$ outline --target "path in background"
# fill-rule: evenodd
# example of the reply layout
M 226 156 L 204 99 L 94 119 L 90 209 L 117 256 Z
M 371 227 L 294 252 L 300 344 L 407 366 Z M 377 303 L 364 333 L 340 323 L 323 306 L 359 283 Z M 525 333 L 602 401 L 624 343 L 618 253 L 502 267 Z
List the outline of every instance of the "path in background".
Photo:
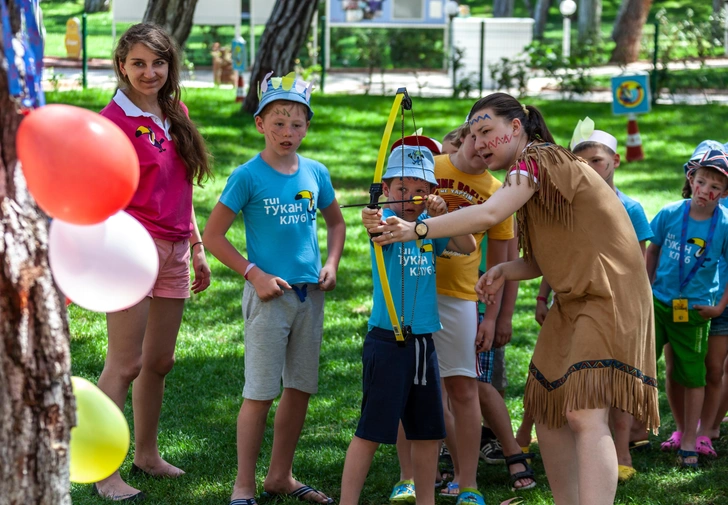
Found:
M 412 96 L 439 97 L 448 97 L 452 95 L 452 81 L 448 74 L 441 71 L 399 72 L 373 73 L 371 85 L 367 85 L 369 78 L 366 72 L 331 71 L 326 73 L 324 91 L 328 94 L 365 94 L 368 87 L 370 95 L 393 95 L 399 87 L 406 87 Z M 44 61 L 44 89 L 53 90 L 56 81 L 59 90 L 81 89 L 82 72 L 79 61 L 46 57 Z M 594 102 L 612 102 L 610 90 L 602 90 L 571 96 L 555 89 L 555 80 L 544 77 L 531 77 L 528 83 L 528 96 L 546 99 Z M 715 91 L 711 90 L 705 93 L 667 95 L 657 100 L 657 104 L 702 104 L 711 103 L 728 104 L 728 90 Z M 110 60 L 91 60 L 87 74 L 88 87 L 113 89 L 117 85 Z M 191 74 L 183 72 L 182 85 L 187 88 L 214 87 L 212 69 L 200 67 Z M 592 75 L 604 76 L 619 75 L 623 70 L 617 66 L 605 66 L 592 69 Z M 650 70 L 651 66 L 648 62 L 637 62 L 626 67 L 626 71 Z M 707 66 L 728 67 L 728 59 L 713 59 L 705 61 Z M 669 65 L 671 69 L 700 68 L 698 63 L 677 63 Z M 220 85 L 221 89 L 229 88 L 233 100 L 235 92 L 233 85 Z M 245 83 L 249 85 L 249 73 L 244 74 Z M 493 90 L 483 90 L 484 95 Z M 477 90 L 470 97 L 476 98 Z

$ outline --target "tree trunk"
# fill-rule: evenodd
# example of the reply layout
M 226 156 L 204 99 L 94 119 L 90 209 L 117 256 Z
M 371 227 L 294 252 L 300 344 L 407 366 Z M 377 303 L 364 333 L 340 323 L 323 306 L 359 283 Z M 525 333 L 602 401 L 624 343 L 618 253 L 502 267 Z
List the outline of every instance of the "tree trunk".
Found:
M 602 0 L 579 0 L 577 13 L 578 15 L 578 39 L 579 43 L 583 44 L 587 43 L 596 44 L 601 37 L 601 24 L 602 4 Z
M 610 61 L 614 63 L 623 64 L 631 63 L 637 61 L 639 54 L 643 27 L 646 21 L 651 6 L 652 0 L 623 0 L 615 23 L 612 38 L 616 42 L 616 46 L 613 51 Z
M 109 0 L 85 0 L 84 5 L 85 13 L 108 12 L 109 10 L 110 4 Z
M 183 48 L 192 28 L 193 17 L 197 2 L 197 0 L 149 0 L 143 18 L 143 22 L 147 22 L 154 23 L 163 27 L 176 41 L 180 48 Z
M 317 10 L 318 0 L 276 0 L 272 12 L 261 39 L 250 78 L 250 88 L 241 109 L 250 113 L 254 113 L 259 103 L 257 87 L 267 73 L 274 70 L 275 75 L 284 75 L 294 70 L 294 63 L 300 49 L 305 43 L 313 17 Z
M 535 23 L 534 21 L 533 35 L 534 39 L 543 39 L 545 30 L 546 22 L 548 18 L 548 10 L 553 0 L 538 0 L 535 10 L 534 17 Z
M 48 222 L 28 193 L 15 148 L 16 131 L 23 116 L 17 112 L 19 104 L 9 96 L 4 48 L 0 38 L 0 483 L 0 504 L 70 505 L 68 443 L 75 412 L 70 380 L 69 332 L 63 300 L 56 289 L 49 270 L 47 254 Z M 9 0 L 9 8 L 12 36 L 17 38 L 21 31 L 18 0 Z
M 513 16 L 514 6 L 514 0 L 494 0 L 493 15 L 494 18 L 511 17 Z

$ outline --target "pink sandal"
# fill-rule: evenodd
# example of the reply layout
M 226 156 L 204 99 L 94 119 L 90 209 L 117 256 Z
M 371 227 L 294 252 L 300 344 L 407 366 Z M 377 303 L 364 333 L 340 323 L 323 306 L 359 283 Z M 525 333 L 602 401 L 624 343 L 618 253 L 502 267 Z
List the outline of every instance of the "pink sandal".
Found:
M 680 449 L 682 437 L 682 432 L 678 431 L 674 431 L 670 437 L 670 438 L 661 444 L 661 450 L 666 452 L 673 451 Z
M 699 454 L 712 457 L 713 458 L 717 458 L 717 453 L 714 449 L 711 441 L 709 437 L 705 436 L 699 436 L 696 440 L 696 450 Z

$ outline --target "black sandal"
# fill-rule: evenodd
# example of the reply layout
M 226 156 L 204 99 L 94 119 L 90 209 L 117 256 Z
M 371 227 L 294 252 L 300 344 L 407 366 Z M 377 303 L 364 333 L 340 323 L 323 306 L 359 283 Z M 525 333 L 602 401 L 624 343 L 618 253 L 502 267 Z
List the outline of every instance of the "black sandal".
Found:
M 514 455 L 505 457 L 505 461 L 510 473 L 510 466 L 516 464 L 521 464 L 525 467 L 524 471 L 513 473 L 515 474 L 510 474 L 511 491 L 518 491 L 531 489 L 536 487 L 535 473 L 528 461 L 536 456 L 531 453 L 519 453 Z M 522 487 L 515 487 L 516 482 L 522 479 L 530 479 L 532 480 L 531 484 L 526 485 Z

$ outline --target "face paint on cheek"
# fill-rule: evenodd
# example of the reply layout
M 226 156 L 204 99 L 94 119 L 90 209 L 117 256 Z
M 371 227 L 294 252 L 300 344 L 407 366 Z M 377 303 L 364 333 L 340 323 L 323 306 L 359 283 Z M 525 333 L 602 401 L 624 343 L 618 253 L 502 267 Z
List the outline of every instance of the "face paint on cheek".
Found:
M 711 192 L 708 193 L 708 196 L 710 201 L 714 201 L 718 198 L 718 194 L 711 191 Z
M 502 144 L 506 144 L 510 143 L 512 139 L 512 135 L 505 135 L 502 137 L 498 137 L 494 140 L 489 141 L 487 145 L 487 149 L 495 149 L 498 145 Z

